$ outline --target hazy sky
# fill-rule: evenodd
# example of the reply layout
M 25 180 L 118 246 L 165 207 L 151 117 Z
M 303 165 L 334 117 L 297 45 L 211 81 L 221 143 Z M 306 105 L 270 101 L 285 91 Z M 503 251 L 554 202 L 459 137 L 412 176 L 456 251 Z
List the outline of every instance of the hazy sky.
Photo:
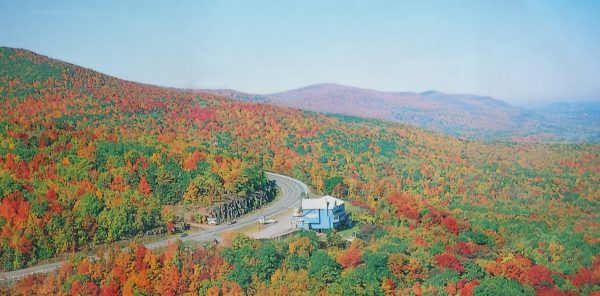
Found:
M 520 105 L 540 104 L 558 100 L 600 100 L 600 1 L 519 1 L 513 0 L 483 1 L 332 1 L 328 0 L 260 1 L 52 1 L 0 0 L 0 45 L 25 48 L 125 79 L 167 86 L 190 88 L 229 88 L 256 93 L 270 93 L 322 82 L 332 82 L 389 91 L 416 91 L 435 90 L 447 92 L 489 95 Z

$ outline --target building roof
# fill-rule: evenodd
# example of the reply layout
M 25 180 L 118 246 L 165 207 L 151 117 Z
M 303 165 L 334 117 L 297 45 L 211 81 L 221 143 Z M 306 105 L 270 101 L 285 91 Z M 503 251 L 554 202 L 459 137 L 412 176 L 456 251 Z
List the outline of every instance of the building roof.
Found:
M 328 195 L 320 198 L 302 199 L 302 209 L 332 209 L 337 206 L 344 204 L 344 201 L 340 199 Z

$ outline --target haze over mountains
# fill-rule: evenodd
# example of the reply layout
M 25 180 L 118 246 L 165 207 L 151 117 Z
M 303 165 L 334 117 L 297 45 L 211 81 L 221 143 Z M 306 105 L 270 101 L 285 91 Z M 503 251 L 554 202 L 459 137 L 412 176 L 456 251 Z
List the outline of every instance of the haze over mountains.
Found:
M 238 100 L 277 104 L 311 111 L 390 120 L 455 136 L 491 139 L 527 141 L 557 141 L 598 142 L 600 138 L 600 104 L 559 103 L 536 109 L 526 109 L 513 106 L 507 103 L 490 97 L 464 94 L 448 94 L 435 91 L 417 92 L 386 92 L 328 83 L 314 85 L 279 93 L 264 95 L 249 94 L 232 90 L 203 90 Z

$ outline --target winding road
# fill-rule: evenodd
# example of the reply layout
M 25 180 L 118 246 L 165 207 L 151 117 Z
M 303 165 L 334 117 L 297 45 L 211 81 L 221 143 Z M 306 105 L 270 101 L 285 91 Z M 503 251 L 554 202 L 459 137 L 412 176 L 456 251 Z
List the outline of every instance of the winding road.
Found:
M 224 224 L 215 226 L 208 229 L 202 230 L 195 232 L 190 232 L 188 236 L 179 238 L 171 238 L 145 244 L 148 249 L 155 249 L 165 247 L 172 241 L 176 240 L 187 241 L 211 241 L 217 239 L 218 235 L 226 231 L 231 231 L 236 230 L 251 224 L 258 223 L 258 219 L 262 216 L 272 216 L 283 212 L 292 207 L 298 207 L 303 194 L 309 194 L 308 186 L 296 179 L 284 175 L 267 172 L 267 178 L 272 181 L 275 181 L 280 190 L 280 195 L 276 200 L 270 203 L 265 207 L 251 212 L 237 219 L 237 223 L 229 225 Z M 29 275 L 47 273 L 58 270 L 65 261 L 42 264 L 19 270 L 0 273 L 0 283 L 10 282 Z

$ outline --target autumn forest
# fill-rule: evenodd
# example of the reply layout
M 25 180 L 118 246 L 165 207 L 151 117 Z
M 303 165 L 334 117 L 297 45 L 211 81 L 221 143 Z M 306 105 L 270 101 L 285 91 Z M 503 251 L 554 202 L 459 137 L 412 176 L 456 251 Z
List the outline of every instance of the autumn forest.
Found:
M 600 295 L 600 146 L 596 144 L 544 144 L 483 141 L 459 139 L 388 121 L 339 115 L 328 115 L 266 104 L 230 100 L 211 93 L 153 86 L 126 81 L 20 49 L 0 48 L 0 268 L 4 271 L 19 270 L 69 252 L 73 254 L 95 245 L 108 246 L 105 254 L 93 259 L 85 255 L 75 255 L 55 273 L 28 276 L 1 289 L 0 293 L 19 295 L 399 295 Z M 149 250 L 136 239 L 151 229 L 162 226 L 172 231 L 175 223 L 174 206 L 206 206 L 263 189 L 267 184 L 266 171 L 284 174 L 307 183 L 316 194 L 331 194 L 346 200 L 355 208 L 356 236 L 350 243 L 334 231 L 321 235 L 306 230 L 275 240 L 254 240 L 242 234 L 229 233 L 221 243 L 191 247 L 176 241 L 163 250 Z M 110 245 L 117 241 L 128 242 L 125 250 Z

